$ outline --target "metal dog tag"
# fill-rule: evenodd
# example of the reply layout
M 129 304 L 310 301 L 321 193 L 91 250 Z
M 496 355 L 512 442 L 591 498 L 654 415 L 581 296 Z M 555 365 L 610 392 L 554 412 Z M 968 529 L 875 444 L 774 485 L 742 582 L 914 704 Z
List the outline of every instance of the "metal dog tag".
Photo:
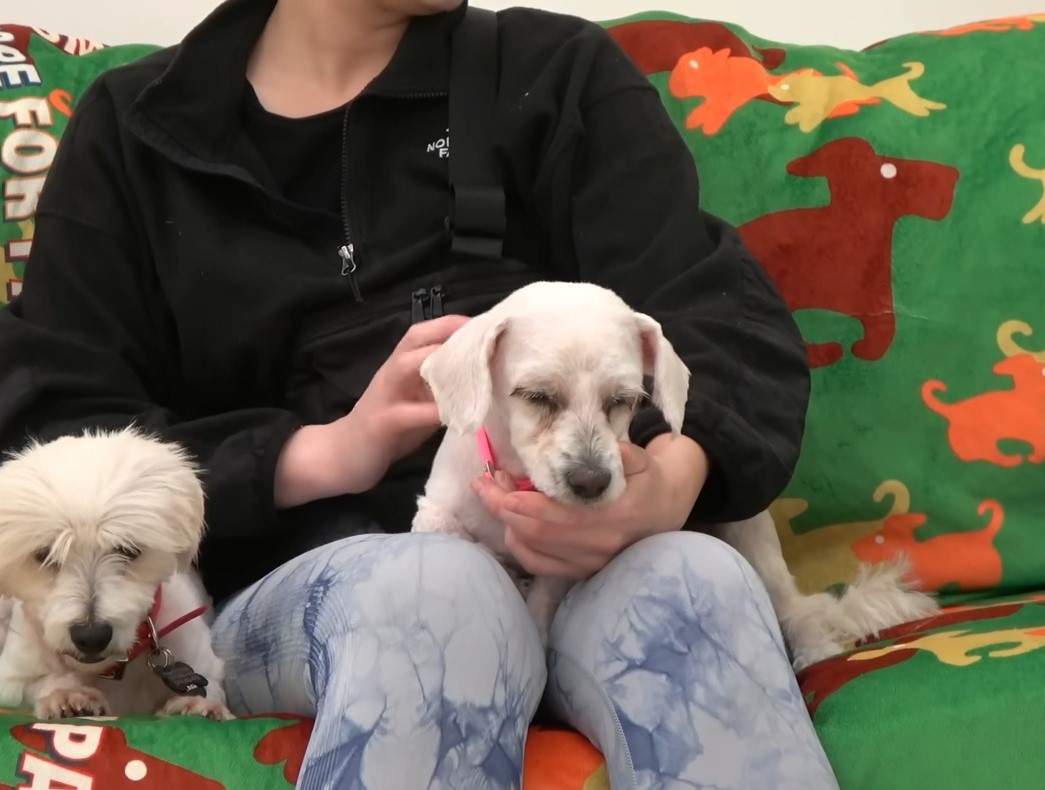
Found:
M 208 681 L 205 677 L 196 673 L 190 665 L 180 661 L 174 661 L 170 652 L 163 648 L 150 654 L 148 663 L 150 668 L 169 690 L 181 696 L 195 696 L 206 697 Z

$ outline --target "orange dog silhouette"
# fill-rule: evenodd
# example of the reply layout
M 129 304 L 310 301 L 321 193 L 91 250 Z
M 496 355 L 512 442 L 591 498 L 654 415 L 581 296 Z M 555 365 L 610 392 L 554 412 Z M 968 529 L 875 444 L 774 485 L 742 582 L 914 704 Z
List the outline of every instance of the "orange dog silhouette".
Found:
M 891 562 L 901 553 L 906 554 L 912 564 L 915 574 L 927 589 L 939 589 L 949 584 L 958 583 L 964 589 L 988 589 L 998 586 L 1002 575 L 1002 561 L 993 543 L 1004 522 L 1004 510 L 996 500 L 983 500 L 977 511 L 982 516 L 990 513 L 990 520 L 986 527 L 975 531 L 946 534 L 920 541 L 915 538 L 914 532 L 926 523 L 927 517 L 922 514 L 904 514 L 887 517 L 881 531 L 855 541 L 851 548 L 861 561 L 869 563 Z
M 1004 359 L 995 365 L 992 372 L 1013 378 L 1014 389 L 987 392 L 956 403 L 944 403 L 937 395 L 947 389 L 943 382 L 935 380 L 926 381 L 922 388 L 922 397 L 928 407 L 949 421 L 948 440 L 956 456 L 964 462 L 985 461 L 1003 467 L 1016 467 L 1024 461 L 1023 455 L 1003 453 L 998 445 L 1001 440 L 1019 440 L 1031 445 L 1032 452 L 1025 460 L 1038 464 L 1045 462 L 1045 365 L 1032 354 L 1021 354 Z
M 700 129 L 707 135 L 715 135 L 733 114 L 753 100 L 761 98 L 773 98 L 770 94 L 771 87 L 797 74 L 823 76 L 813 69 L 804 69 L 781 75 L 775 75 L 768 72 L 762 62 L 751 57 L 733 56 L 730 49 L 714 51 L 707 46 L 680 56 L 669 78 L 669 91 L 678 98 L 704 98 L 703 103 L 690 112 L 686 120 L 686 129 Z M 876 104 L 880 100 L 876 97 L 841 103 L 825 116 L 833 118 L 856 113 L 862 104 Z M 843 64 L 838 63 L 844 78 L 859 84 L 855 74 Z
M 932 31 L 928 35 L 947 36 L 960 36 L 975 32 L 1006 32 L 1014 30 L 1027 31 L 1033 29 L 1036 23 L 1045 22 L 1045 15 L 1020 16 L 1005 17 L 962 25 L 938 31 Z

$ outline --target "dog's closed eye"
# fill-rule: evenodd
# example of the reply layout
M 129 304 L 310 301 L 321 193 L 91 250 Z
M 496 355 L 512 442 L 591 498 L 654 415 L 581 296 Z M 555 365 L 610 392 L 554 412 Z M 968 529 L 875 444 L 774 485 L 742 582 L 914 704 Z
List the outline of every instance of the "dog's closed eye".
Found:
M 550 411 L 558 411 L 561 407 L 561 403 L 557 397 L 553 394 L 544 390 L 530 389 L 517 389 L 511 395 L 518 397 L 534 405 Z
M 603 406 L 606 413 L 611 413 L 619 410 L 634 411 L 643 396 L 641 394 L 629 392 L 618 393 L 607 398 Z
M 133 546 L 121 545 L 114 548 L 114 553 L 123 557 L 129 561 L 135 560 L 141 556 L 141 550 Z

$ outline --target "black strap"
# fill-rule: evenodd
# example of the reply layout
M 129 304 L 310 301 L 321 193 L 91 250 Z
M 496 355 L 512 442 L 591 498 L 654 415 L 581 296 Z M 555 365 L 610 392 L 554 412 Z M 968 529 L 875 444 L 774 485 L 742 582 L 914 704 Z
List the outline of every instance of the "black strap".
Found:
M 506 227 L 505 193 L 498 176 L 493 154 L 493 119 L 498 85 L 497 18 L 495 12 L 469 6 L 454 33 L 452 42 L 449 96 L 449 133 L 451 144 L 449 163 L 451 210 L 448 220 L 452 254 L 468 258 L 501 258 Z

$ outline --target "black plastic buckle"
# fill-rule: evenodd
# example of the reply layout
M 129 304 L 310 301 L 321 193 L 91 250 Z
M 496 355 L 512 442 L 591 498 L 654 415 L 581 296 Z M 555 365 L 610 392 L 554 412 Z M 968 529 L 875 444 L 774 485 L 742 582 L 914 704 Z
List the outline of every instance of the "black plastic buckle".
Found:
M 447 221 L 451 236 L 451 251 L 461 257 L 500 259 L 503 253 L 503 239 L 507 225 L 505 194 L 503 188 L 488 186 L 464 186 L 455 188 L 452 195 L 452 209 Z

